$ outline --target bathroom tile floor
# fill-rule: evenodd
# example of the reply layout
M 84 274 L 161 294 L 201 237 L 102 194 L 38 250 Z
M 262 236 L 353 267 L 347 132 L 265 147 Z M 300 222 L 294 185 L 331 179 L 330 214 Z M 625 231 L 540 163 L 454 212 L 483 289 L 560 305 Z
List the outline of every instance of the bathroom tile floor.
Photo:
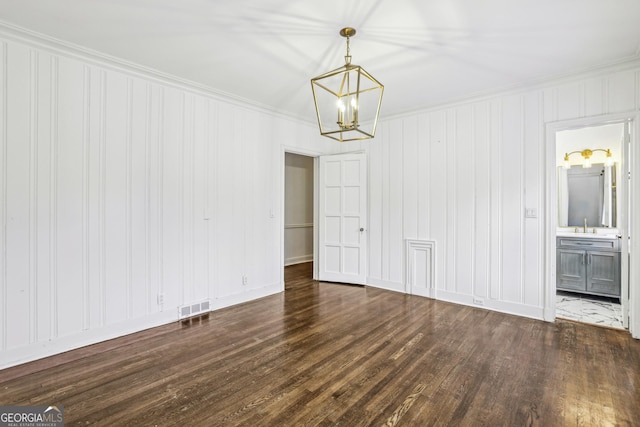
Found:
M 618 298 L 611 298 L 583 295 L 569 292 L 557 291 L 556 306 L 556 317 L 615 328 L 624 329 L 622 319 L 622 310 Z

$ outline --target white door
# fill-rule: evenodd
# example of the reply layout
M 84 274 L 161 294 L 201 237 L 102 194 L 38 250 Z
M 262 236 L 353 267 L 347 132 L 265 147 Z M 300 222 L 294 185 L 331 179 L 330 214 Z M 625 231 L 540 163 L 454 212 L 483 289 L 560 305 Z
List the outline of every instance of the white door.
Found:
M 319 250 L 318 259 L 319 265 L 318 280 L 356 284 L 365 284 L 366 276 L 366 218 L 367 174 L 366 155 L 362 153 L 320 156 L 319 175 Z

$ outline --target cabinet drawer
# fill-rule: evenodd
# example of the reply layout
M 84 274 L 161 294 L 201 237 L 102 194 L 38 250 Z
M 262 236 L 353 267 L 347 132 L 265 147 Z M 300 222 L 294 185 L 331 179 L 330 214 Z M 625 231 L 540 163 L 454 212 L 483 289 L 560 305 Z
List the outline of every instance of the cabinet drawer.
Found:
M 620 252 L 619 239 L 591 239 L 567 237 L 557 237 L 557 248 L 566 248 L 588 250 L 607 251 Z

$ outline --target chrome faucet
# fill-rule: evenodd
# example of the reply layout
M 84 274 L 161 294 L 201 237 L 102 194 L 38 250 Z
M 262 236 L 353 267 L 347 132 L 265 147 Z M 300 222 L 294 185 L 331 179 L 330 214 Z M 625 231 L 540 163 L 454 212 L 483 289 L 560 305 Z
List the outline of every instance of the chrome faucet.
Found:
M 587 233 L 587 219 L 585 216 L 584 221 L 584 233 Z

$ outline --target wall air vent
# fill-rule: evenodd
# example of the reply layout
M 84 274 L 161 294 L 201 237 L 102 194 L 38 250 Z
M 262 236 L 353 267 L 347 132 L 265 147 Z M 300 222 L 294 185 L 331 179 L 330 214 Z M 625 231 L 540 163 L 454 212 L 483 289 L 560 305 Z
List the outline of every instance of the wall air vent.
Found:
M 198 316 L 210 312 L 210 301 L 206 300 L 201 302 L 191 304 L 178 307 L 179 320 L 181 320 L 195 316 Z

